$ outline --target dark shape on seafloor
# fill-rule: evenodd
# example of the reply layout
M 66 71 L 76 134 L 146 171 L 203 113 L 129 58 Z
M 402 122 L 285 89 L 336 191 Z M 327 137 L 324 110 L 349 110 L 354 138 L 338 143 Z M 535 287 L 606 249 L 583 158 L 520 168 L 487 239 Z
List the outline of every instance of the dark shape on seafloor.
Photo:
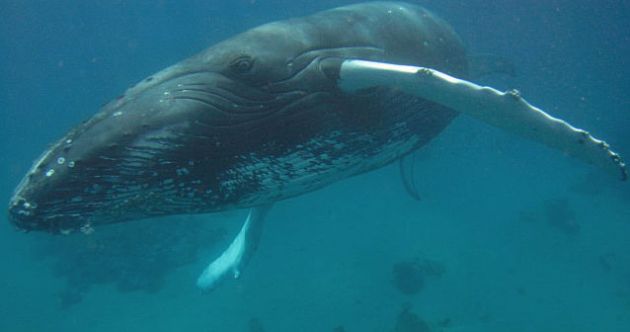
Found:
M 417 293 L 423 289 L 426 277 L 441 277 L 445 271 L 444 266 L 438 262 L 427 259 L 419 260 L 418 258 L 410 261 L 405 261 L 394 264 L 393 269 L 393 280 L 394 284 L 398 290 L 405 294 L 412 295 Z
M 265 330 L 263 327 L 262 322 L 257 318 L 250 318 L 250 320 L 248 322 L 248 332 L 264 332 Z
M 431 332 L 432 330 L 428 324 L 416 314 L 411 311 L 411 307 L 409 304 L 405 304 L 402 310 L 399 314 L 397 318 L 395 326 L 393 332 Z
M 617 265 L 619 259 L 616 253 L 612 252 L 607 252 L 609 253 L 602 254 L 598 256 L 598 262 L 600 267 L 604 272 L 609 273 L 613 271 L 615 269 L 615 265 Z
M 577 220 L 576 215 L 570 206 L 568 199 L 563 198 L 561 199 L 557 199 L 546 201 L 544 204 L 544 211 L 548 224 L 568 235 L 574 235 L 578 234 L 580 230 L 580 226 Z
M 82 302 L 84 294 L 87 290 L 87 287 L 83 287 L 77 286 L 79 287 L 67 287 L 63 290 L 56 294 L 57 295 L 61 309 L 66 309 L 71 307 Z
M 164 219 L 158 222 L 142 221 L 128 225 L 114 225 L 98 228 L 90 234 L 76 234 L 65 237 L 47 237 L 45 241 L 36 242 L 34 256 L 50 259 L 52 263 L 53 273 L 66 281 L 66 287 L 57 293 L 59 305 L 63 310 L 81 302 L 92 286 L 100 284 L 114 284 L 116 289 L 120 292 L 144 291 L 150 293 L 159 291 L 166 275 L 175 268 L 195 262 L 199 251 L 217 243 L 223 235 L 223 230 L 210 227 L 206 221 L 187 217 Z
M 603 195 L 614 196 L 626 201 L 630 201 L 630 187 L 623 183 L 610 183 L 608 178 L 593 170 L 583 175 L 576 177 L 575 181 L 569 187 L 570 192 L 583 196 L 594 197 L 594 196 Z

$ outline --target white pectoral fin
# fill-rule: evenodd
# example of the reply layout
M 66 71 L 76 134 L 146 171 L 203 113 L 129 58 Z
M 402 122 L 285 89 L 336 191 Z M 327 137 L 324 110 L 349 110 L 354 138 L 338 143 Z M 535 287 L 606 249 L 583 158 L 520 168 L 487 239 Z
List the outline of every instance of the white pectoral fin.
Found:
M 339 71 L 339 87 L 346 92 L 354 92 L 361 89 L 377 86 L 389 86 L 419 97 L 438 103 L 492 125 L 559 150 L 567 154 L 600 167 L 623 180 L 628 177 L 625 165 L 621 157 L 610 149 L 608 144 L 591 136 L 588 132 L 574 127 L 561 119 L 555 118 L 524 100 L 517 91 L 501 92 L 490 87 L 480 86 L 471 82 L 459 79 L 430 68 L 418 67 L 359 60 L 347 60 L 342 62 Z
M 257 248 L 262 233 L 265 217 L 271 206 L 264 206 L 251 208 L 243 225 L 238 233 L 226 250 L 217 258 L 208 265 L 197 280 L 197 286 L 205 290 L 213 289 L 218 283 L 230 275 L 234 278 L 238 278 L 242 270 L 254 253 Z

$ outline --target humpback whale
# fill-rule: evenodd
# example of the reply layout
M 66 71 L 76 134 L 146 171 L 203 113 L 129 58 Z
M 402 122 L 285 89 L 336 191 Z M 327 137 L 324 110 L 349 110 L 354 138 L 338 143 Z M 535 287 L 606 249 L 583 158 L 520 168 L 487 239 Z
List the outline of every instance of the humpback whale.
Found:
M 36 161 L 16 189 L 9 203 L 9 219 L 19 230 L 64 233 L 105 224 L 175 214 L 207 213 L 232 209 L 251 209 L 240 231 L 222 255 L 210 263 L 196 283 L 202 288 L 210 289 L 227 276 L 238 277 L 258 244 L 266 213 L 273 203 L 318 189 L 345 178 L 373 170 L 400 159 L 431 141 L 459 114 L 465 114 L 518 135 L 539 142 L 601 168 L 625 180 L 627 176 L 624 162 L 606 143 L 531 105 L 515 90 L 504 92 L 470 83 L 471 70 L 462 41 L 447 23 L 423 7 L 399 2 L 371 2 L 332 9 L 304 17 L 265 24 L 235 36 L 144 79 L 52 145 Z

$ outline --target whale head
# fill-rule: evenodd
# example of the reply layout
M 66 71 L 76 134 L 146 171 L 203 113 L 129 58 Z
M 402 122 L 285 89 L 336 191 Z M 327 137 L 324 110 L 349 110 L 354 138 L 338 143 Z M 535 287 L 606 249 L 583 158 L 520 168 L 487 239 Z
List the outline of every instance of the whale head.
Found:
M 216 45 L 197 55 L 145 79 L 105 106 L 93 117 L 74 128 L 41 155 L 18 186 L 10 202 L 9 213 L 11 222 L 21 230 L 42 230 L 56 233 L 79 229 L 87 226 L 164 215 L 215 211 L 239 205 L 244 194 L 256 191 L 257 182 L 250 178 L 230 182 L 230 168 L 245 154 L 277 154 L 319 129 L 317 123 L 308 120 L 308 115 L 333 96 L 335 83 L 321 71 L 319 62 L 322 57 L 316 52 L 307 53 L 297 39 L 286 38 L 286 28 L 275 24 L 261 27 Z M 273 51 L 267 46 L 271 43 L 278 44 L 280 39 L 285 44 Z

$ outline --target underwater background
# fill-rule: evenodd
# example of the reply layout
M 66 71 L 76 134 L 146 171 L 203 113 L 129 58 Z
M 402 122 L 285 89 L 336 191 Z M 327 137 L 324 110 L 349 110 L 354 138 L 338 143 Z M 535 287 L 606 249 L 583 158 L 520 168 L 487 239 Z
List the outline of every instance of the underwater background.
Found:
M 336 183 L 322 190 L 276 204 L 270 213 L 258 252 L 239 280 L 230 280 L 208 294 L 194 287 L 201 269 L 225 247 L 242 222 L 246 211 L 155 219 L 97 228 L 91 235 L 56 236 L 16 232 L 2 214 L 0 228 L 0 331 L 347 331 L 400 331 L 630 331 L 630 186 L 549 149 L 461 116 L 430 144 L 416 153 L 415 176 L 422 200 L 418 202 L 405 193 L 396 164 Z M 0 201 L 8 202 L 13 190 L 39 153 L 73 126 L 96 112 L 98 108 L 144 77 L 246 29 L 270 21 L 306 15 L 324 9 L 357 2 L 324 0 L 142 1 L 0 0 Z M 630 1 L 560 0 L 540 1 L 428 0 L 411 2 L 423 5 L 449 22 L 462 37 L 470 53 L 503 55 L 516 65 L 517 77 L 498 75 L 477 81 L 500 89 L 517 88 L 529 102 L 605 140 L 623 156 L 630 159 Z

